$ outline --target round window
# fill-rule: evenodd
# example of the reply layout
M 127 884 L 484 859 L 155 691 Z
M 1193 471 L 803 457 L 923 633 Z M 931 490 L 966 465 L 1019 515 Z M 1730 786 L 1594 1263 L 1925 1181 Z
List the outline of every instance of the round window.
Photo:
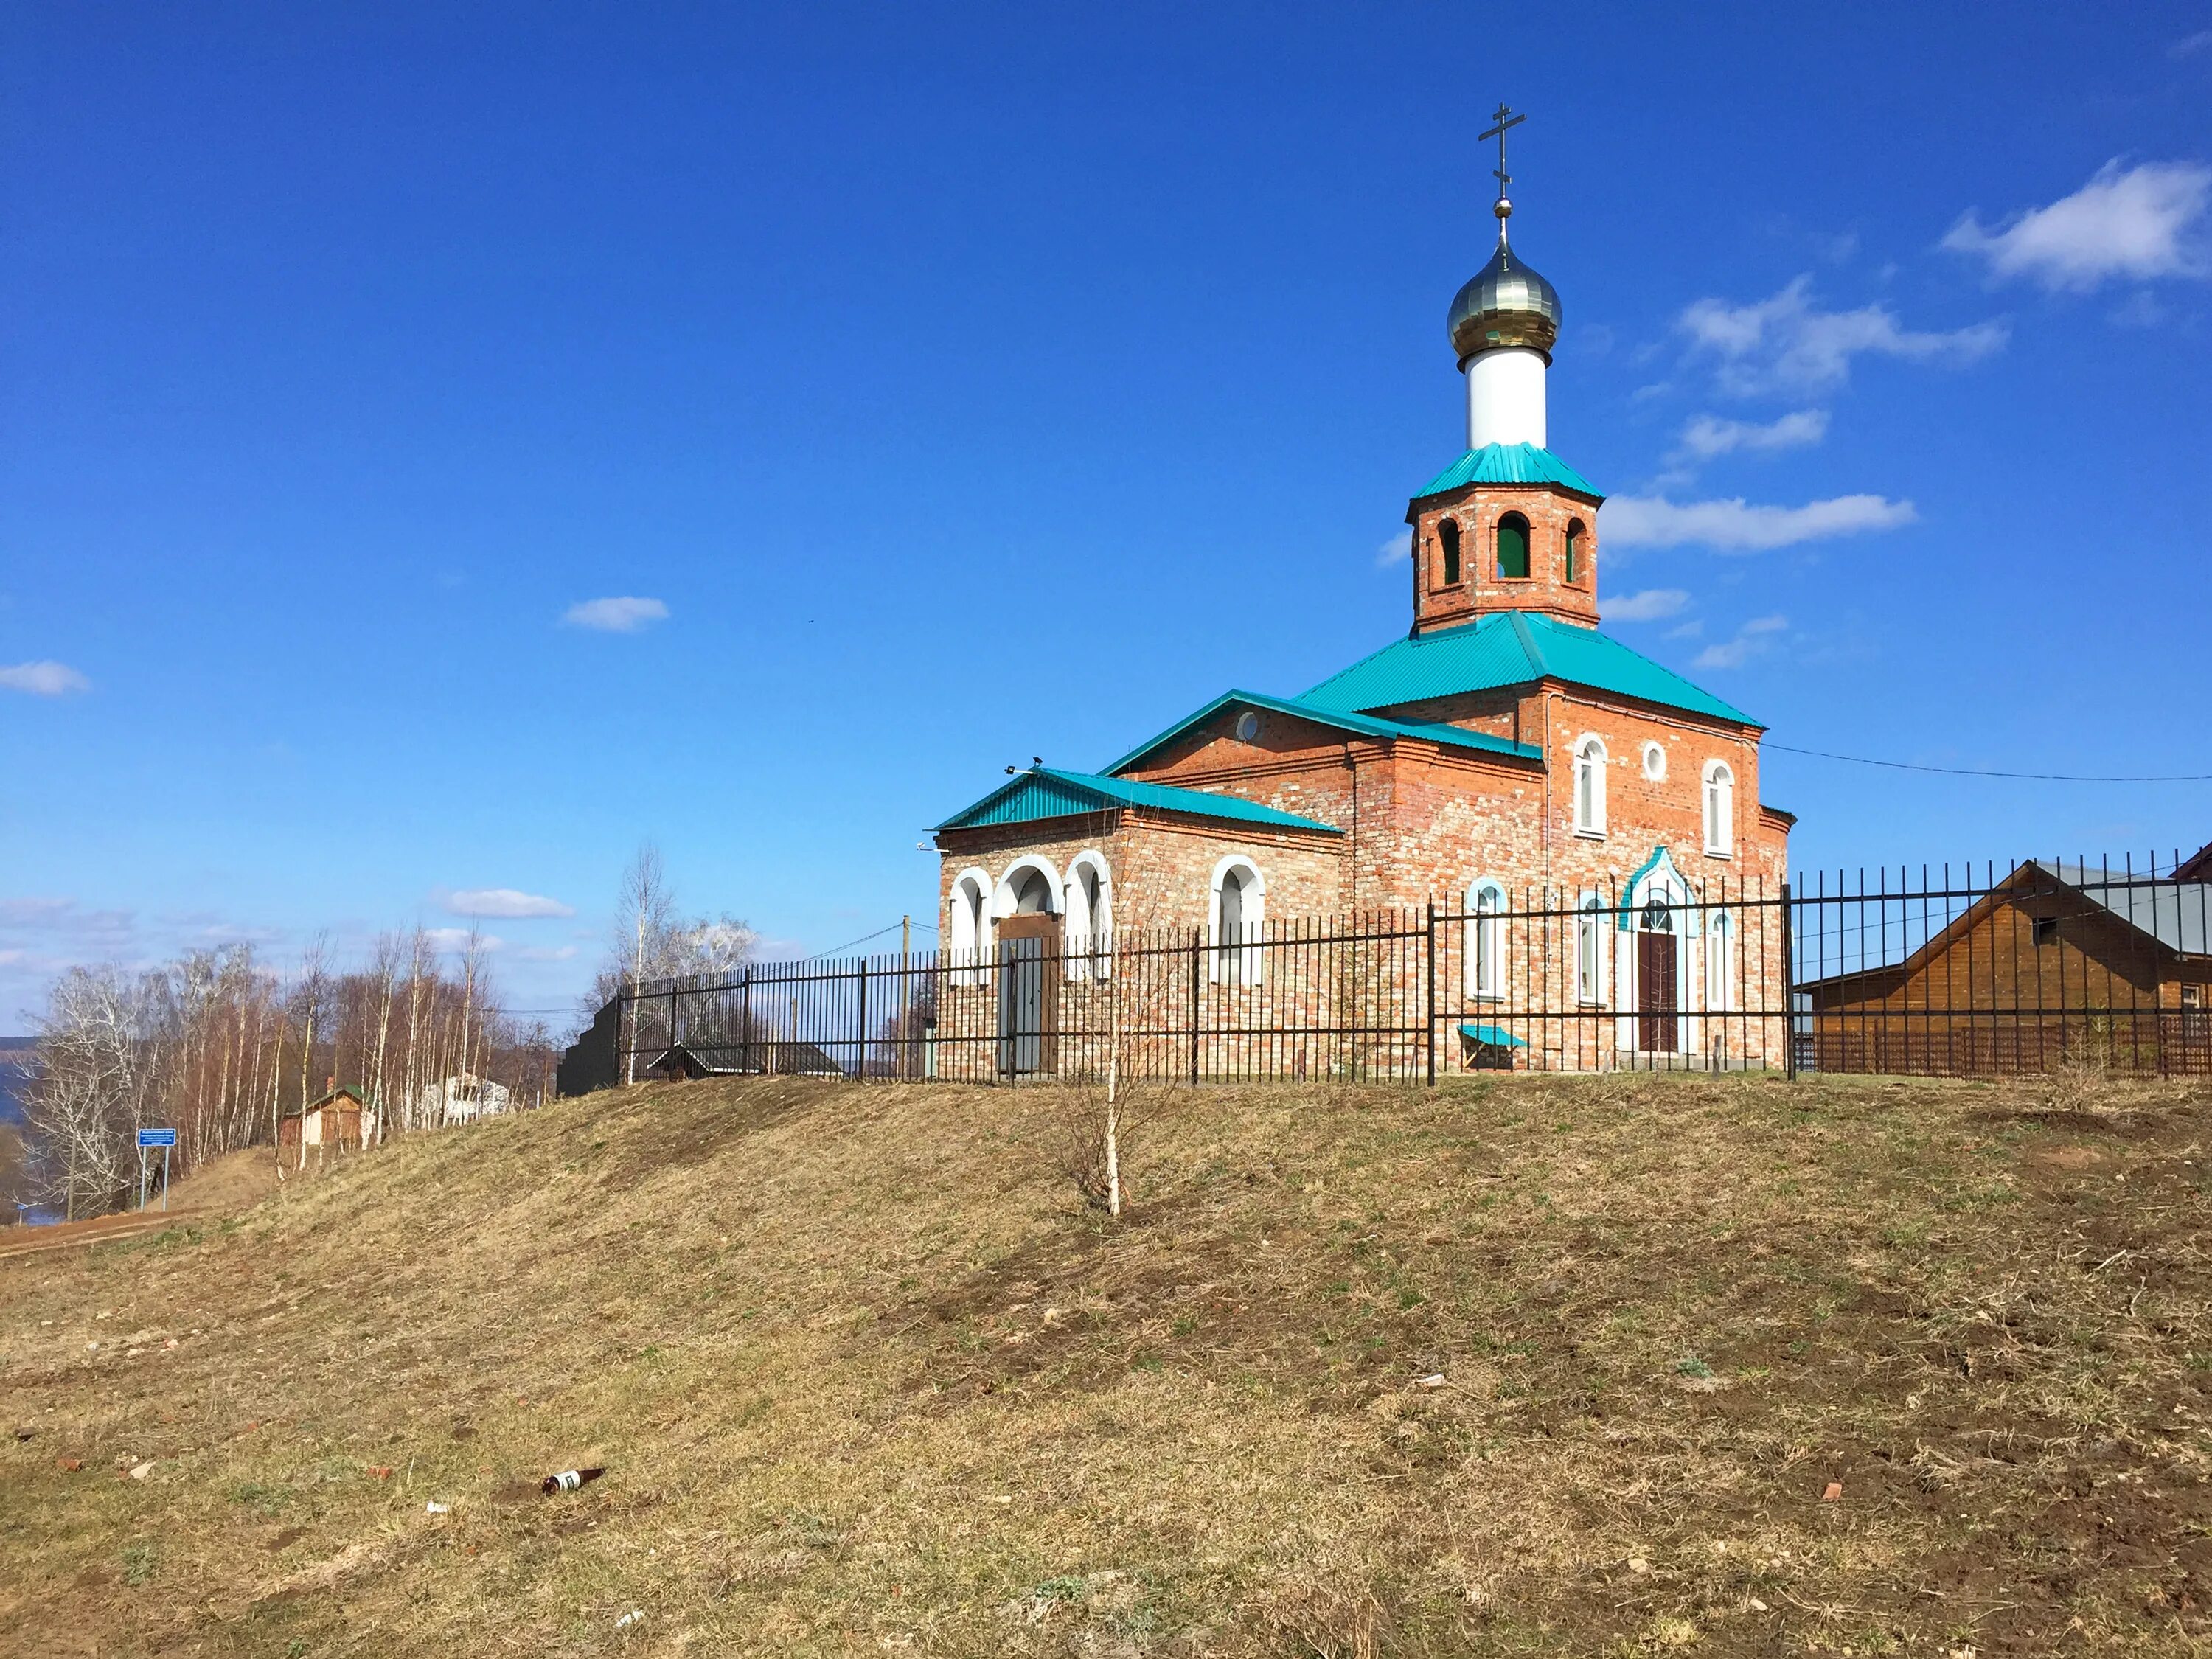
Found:
M 1234 731 L 1237 739 L 1248 744 L 1255 740 L 1260 730 L 1260 717 L 1256 712 L 1247 710 L 1239 715 L 1235 724 Z
M 1642 765 L 1644 774 L 1648 780 L 1656 781 L 1663 780 L 1667 771 L 1667 757 L 1665 749 L 1656 742 L 1647 742 L 1642 749 Z

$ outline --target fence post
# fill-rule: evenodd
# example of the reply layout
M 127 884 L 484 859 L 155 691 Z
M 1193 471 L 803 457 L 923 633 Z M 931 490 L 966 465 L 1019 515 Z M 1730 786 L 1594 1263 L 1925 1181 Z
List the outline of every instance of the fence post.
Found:
M 750 1075 L 753 1064 L 753 1030 L 751 990 L 751 969 L 749 964 L 744 970 L 742 981 L 741 1018 L 743 1024 L 743 1051 L 744 1069 Z
M 1431 896 L 1427 902 L 1426 929 L 1425 1015 L 1424 1043 L 1426 1062 L 1426 1080 L 1428 1086 L 1434 1087 L 1438 1080 L 1436 1050 L 1437 994 L 1436 906 Z
M 859 1039 L 855 1077 L 860 1080 L 866 1081 L 866 1054 L 867 1043 L 867 1017 L 868 958 L 864 956 L 860 960 L 859 977 Z
M 1189 982 L 1191 1013 L 1189 1080 L 1194 1086 L 1200 1081 L 1200 1007 L 1201 980 L 1202 933 L 1194 927 L 1191 939 Z
M 1797 1076 L 1794 1003 L 1793 909 L 1791 884 L 1786 880 L 1781 884 L 1781 942 L 1785 1079 L 1793 1082 Z

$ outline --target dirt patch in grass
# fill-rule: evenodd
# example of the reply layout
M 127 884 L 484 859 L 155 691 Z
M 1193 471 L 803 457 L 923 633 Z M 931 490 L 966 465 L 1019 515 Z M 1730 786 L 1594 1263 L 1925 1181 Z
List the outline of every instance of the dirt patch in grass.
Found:
M 479 1651 L 1103 1655 L 2184 1651 L 2212 1639 L 2212 1349 L 2202 1094 L 2145 1087 L 2075 1113 L 1984 1085 L 1643 1077 L 1456 1082 L 1436 1090 L 1229 1089 L 1182 1097 L 1139 1157 L 1131 1221 L 1109 1224 L 1055 1175 L 1055 1106 L 1039 1091 L 846 1087 L 795 1079 L 643 1087 L 398 1144 L 166 1241 L 0 1264 L 0 1420 L 33 1435 L 0 1440 L 0 1652 L 51 1647 L 52 1584 L 70 1584 L 70 1624 L 102 1653 L 280 1655 Z M 606 1479 L 546 1499 L 545 1474 L 598 1463 Z

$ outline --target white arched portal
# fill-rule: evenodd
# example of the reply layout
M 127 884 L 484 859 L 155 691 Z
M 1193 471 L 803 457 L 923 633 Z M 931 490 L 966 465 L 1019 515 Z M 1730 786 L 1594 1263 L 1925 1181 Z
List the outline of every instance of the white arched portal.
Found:
M 1212 873 L 1209 902 L 1209 929 L 1211 977 L 1217 983 L 1257 984 L 1261 977 L 1262 953 L 1260 945 L 1265 921 L 1265 879 L 1256 865 L 1241 854 L 1221 858 Z
M 1064 904 L 1064 884 L 1061 876 L 1050 860 L 1038 854 L 1027 854 L 1015 860 L 1002 875 L 994 890 L 992 908 L 994 917 L 1002 918 L 1030 910 L 1058 915 Z
M 979 965 L 988 951 L 990 940 L 990 895 L 993 884 L 987 871 L 971 866 L 956 878 L 950 893 L 946 943 L 955 984 L 971 985 L 981 981 Z
M 1615 919 L 1616 932 L 1627 935 L 1615 957 L 1619 981 L 1616 1006 L 1626 1016 L 1619 1023 L 1618 1042 L 1624 1048 L 1650 1054 L 1679 1053 L 1692 1033 L 1683 1018 L 1690 1010 L 1692 941 L 1700 932 L 1699 915 L 1689 884 L 1664 847 L 1658 847 L 1631 878 Z
M 1071 859 L 1066 875 L 1063 908 L 1068 978 L 1108 977 L 1110 971 L 1113 907 L 1111 871 L 1103 853 L 1091 848 Z

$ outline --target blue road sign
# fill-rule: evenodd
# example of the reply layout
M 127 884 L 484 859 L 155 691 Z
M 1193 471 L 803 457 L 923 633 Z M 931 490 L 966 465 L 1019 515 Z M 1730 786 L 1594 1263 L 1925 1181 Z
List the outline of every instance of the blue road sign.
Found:
M 141 1147 L 173 1147 L 177 1142 L 177 1131 L 174 1127 L 149 1128 L 141 1127 L 137 1133 L 137 1144 Z

